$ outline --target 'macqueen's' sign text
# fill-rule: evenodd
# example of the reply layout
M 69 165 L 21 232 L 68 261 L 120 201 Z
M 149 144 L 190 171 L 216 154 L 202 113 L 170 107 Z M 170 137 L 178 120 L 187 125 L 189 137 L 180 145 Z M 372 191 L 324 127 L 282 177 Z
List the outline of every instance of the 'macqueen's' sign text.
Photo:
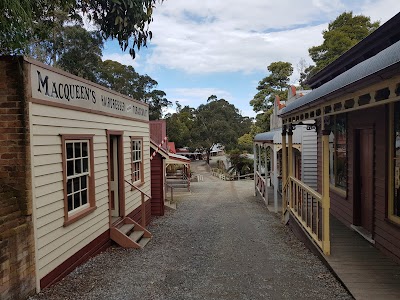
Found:
M 31 86 L 33 98 L 71 106 L 71 108 L 82 108 L 94 111 L 148 121 L 149 120 L 148 107 L 141 103 L 98 87 L 57 73 L 35 65 L 31 63 Z

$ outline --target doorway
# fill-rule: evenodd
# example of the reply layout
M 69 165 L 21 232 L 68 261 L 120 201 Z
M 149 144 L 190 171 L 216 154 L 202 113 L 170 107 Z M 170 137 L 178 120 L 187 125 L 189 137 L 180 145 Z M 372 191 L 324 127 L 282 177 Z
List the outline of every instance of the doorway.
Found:
M 111 223 L 114 223 L 124 216 L 124 196 L 123 155 L 123 137 L 122 133 L 116 132 L 108 132 L 108 161 L 109 193 L 109 202 Z
M 371 239 L 373 235 L 374 204 L 373 185 L 374 185 L 373 178 L 373 159 L 374 155 L 373 144 L 373 128 L 364 128 L 362 129 L 357 129 L 355 139 L 356 143 L 355 160 L 355 177 L 354 179 L 355 183 L 354 220 L 354 224 L 360 226 Z

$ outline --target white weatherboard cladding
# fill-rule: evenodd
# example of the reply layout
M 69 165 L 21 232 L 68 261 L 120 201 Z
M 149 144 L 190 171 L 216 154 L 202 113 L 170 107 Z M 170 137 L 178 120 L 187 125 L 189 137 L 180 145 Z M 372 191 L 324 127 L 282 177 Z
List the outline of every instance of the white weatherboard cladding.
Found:
M 30 64 L 31 74 L 30 73 L 32 98 L 48 101 L 54 103 L 71 106 L 71 109 L 78 108 L 88 109 L 94 112 L 99 112 L 137 119 L 145 121 L 149 121 L 148 106 L 138 101 L 135 101 L 127 97 L 87 81 L 81 81 L 71 75 L 58 73 L 36 65 Z
M 109 228 L 108 179 L 107 130 L 116 130 L 124 132 L 124 174 L 126 181 L 131 179 L 131 171 L 130 136 L 143 137 L 144 173 L 145 184 L 141 188 L 145 193 L 150 194 L 150 164 L 149 155 L 150 151 L 149 128 L 148 123 L 100 115 L 95 115 L 87 112 L 67 110 L 68 109 L 32 103 L 31 107 L 32 145 L 33 159 L 32 163 L 33 173 L 33 192 L 35 197 L 37 236 L 37 252 L 39 280 L 46 275 Z M 92 213 L 64 228 L 64 212 L 61 134 L 84 134 L 94 135 L 93 140 L 95 188 L 95 198 L 97 209 Z M 126 182 L 125 189 L 126 214 L 130 213 L 141 204 L 141 197 L 139 191 L 132 190 Z
M 303 182 L 315 190 L 317 189 L 317 134 L 314 129 L 311 130 L 303 129 L 302 144 L 302 159 L 301 163 L 302 173 L 302 182 Z

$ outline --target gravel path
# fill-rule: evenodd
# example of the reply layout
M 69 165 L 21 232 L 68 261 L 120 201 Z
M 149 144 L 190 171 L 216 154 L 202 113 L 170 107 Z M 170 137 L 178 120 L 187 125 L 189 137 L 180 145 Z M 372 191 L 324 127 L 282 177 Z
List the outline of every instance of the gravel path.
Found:
M 77 269 L 59 283 L 30 299 L 152 299 L 325 299 L 353 299 L 316 256 L 315 256 L 299 242 L 288 228 L 282 225 L 278 216 L 267 211 L 263 202 L 258 198 L 253 196 L 253 181 L 225 182 L 213 177 L 206 172 L 203 162 L 195 162 L 192 166 L 196 172 L 204 174 L 204 182 L 192 183 L 192 194 L 180 198 L 177 211 L 168 211 L 164 217 L 154 219 L 149 229 L 154 235 L 153 240 L 142 250 L 126 250 L 116 247 L 110 248 Z

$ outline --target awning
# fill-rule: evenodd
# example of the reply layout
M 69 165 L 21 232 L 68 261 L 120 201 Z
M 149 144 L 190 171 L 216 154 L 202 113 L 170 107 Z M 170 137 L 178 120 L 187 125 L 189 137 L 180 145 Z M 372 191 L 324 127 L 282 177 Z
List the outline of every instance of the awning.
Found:
M 254 141 L 256 143 L 262 143 L 281 144 L 282 142 L 282 133 L 281 135 L 282 129 L 280 128 L 268 132 L 260 133 L 255 136 Z M 297 126 L 295 130 L 293 131 L 293 135 L 292 142 L 295 144 L 301 144 L 302 142 L 302 134 L 303 130 L 307 130 L 305 128 L 301 126 Z
M 191 160 L 190 159 L 185 157 L 181 155 L 170 153 L 169 152 L 169 156 L 166 160 L 166 163 L 169 164 L 183 164 L 187 165 L 190 164 Z

